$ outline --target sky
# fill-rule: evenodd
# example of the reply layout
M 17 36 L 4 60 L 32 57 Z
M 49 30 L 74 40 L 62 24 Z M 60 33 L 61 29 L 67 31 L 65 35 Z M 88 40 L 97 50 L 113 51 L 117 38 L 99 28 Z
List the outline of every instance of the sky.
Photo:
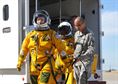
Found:
M 103 9 L 101 9 L 101 28 L 102 26 L 101 30 L 104 32 L 104 36 L 102 36 L 102 57 L 105 61 L 105 63 L 103 65 L 103 70 L 115 69 L 118 70 L 118 0 L 101 0 L 101 4 L 103 4 Z

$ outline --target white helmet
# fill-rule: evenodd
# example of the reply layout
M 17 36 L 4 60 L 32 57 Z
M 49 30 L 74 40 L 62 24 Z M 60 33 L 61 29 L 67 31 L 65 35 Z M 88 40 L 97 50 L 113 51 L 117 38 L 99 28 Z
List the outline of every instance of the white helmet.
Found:
M 36 30 L 45 30 L 49 29 L 49 26 L 51 22 L 48 12 L 44 10 L 40 10 L 40 11 L 35 12 L 33 16 L 33 24 Z M 39 25 L 39 23 L 38 25 L 36 21 L 38 17 L 39 18 L 42 17 L 43 17 L 45 21 L 44 22 L 44 23 Z
M 64 22 L 66 21 L 62 22 L 61 22 L 58 27 L 58 31 L 57 32 L 64 37 L 68 37 L 72 36 L 72 27 L 70 23 L 68 22 Z

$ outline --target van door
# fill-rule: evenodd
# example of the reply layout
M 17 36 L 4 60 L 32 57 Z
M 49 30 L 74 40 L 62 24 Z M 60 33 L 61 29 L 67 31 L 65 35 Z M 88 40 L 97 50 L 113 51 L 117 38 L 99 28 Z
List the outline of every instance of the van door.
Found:
M 19 43 L 20 38 L 19 34 L 20 35 L 21 19 L 20 4 L 20 0 L 0 0 L 0 69 L 7 68 L 16 68 L 17 59 L 18 57 Z
M 16 68 L 18 57 L 18 56 L 20 45 L 22 41 L 22 23 L 21 25 L 22 21 L 22 10 L 24 6 L 22 6 L 22 0 L 0 0 L 0 84 L 24 84 L 24 81 L 26 84 L 26 79 L 24 78 L 26 73 L 25 72 L 25 66 L 23 66 L 21 72 L 18 72 Z

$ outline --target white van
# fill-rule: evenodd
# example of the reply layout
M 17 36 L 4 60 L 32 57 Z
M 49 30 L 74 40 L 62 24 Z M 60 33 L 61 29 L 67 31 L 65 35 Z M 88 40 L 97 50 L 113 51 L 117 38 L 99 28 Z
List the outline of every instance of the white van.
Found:
M 28 32 L 22 28 L 27 26 L 32 25 L 32 20 L 34 11 L 39 9 L 43 9 L 49 12 L 50 15 L 52 20 L 52 26 L 55 27 L 55 31 L 56 29 L 57 24 L 58 25 L 60 20 L 69 20 L 74 16 L 81 16 L 82 14 L 85 15 L 87 23 L 87 25 L 95 34 L 95 40 L 96 52 L 98 55 L 98 62 L 97 71 L 99 76 L 100 77 L 96 79 L 92 78 L 89 80 L 92 81 L 102 81 L 102 75 L 101 56 L 101 38 L 100 18 L 100 9 L 101 7 L 100 0 L 0 0 L 0 84 L 30 84 L 29 73 L 29 64 L 28 66 L 29 61 L 27 57 L 27 60 L 24 62 L 21 73 L 17 71 L 16 67 L 19 51 L 22 41 L 25 35 L 25 31 Z M 100 82 L 94 83 L 96 84 L 104 84 L 106 83 Z M 93 82 L 92 82 L 89 84 L 94 84 Z

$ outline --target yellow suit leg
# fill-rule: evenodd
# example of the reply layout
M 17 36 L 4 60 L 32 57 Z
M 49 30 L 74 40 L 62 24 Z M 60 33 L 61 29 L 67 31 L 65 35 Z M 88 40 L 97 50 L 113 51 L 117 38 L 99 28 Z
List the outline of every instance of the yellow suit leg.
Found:
M 92 74 L 95 74 L 96 72 L 98 59 L 98 55 L 96 53 L 94 56 L 93 62 L 91 66 Z
M 42 71 L 41 69 L 40 74 L 38 78 L 38 84 L 56 84 L 56 83 L 53 77 L 51 70 L 51 66 L 49 62 L 42 68 Z M 52 68 L 54 65 L 54 60 L 52 60 Z M 54 71 L 54 68 L 53 69 Z
M 67 84 L 76 84 L 73 74 L 73 71 L 69 72 L 69 74 L 68 79 L 66 83 Z M 66 73 L 66 79 L 68 74 L 68 73 Z

